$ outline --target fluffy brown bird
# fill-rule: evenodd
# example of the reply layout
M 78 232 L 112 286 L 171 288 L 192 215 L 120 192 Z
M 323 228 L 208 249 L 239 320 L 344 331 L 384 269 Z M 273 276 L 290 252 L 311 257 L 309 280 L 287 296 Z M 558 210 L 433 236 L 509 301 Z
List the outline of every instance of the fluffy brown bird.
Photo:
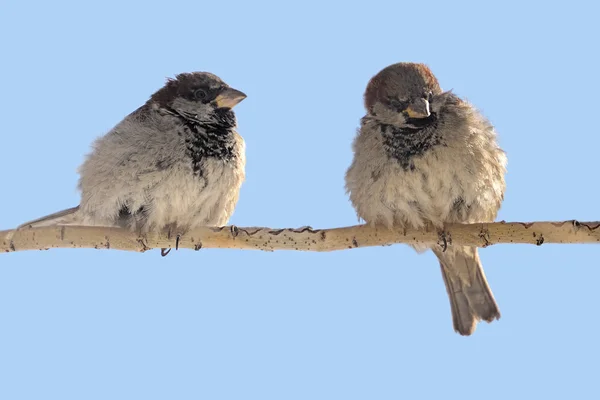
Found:
M 25 223 L 21 227 L 33 227 L 53 225 L 91 225 L 120 226 L 142 232 L 166 230 L 177 234 L 176 249 L 180 234 L 199 226 L 221 226 L 227 223 L 234 210 L 245 175 L 245 146 L 243 138 L 237 133 L 233 107 L 247 97 L 244 93 L 229 86 L 217 76 L 208 72 L 180 73 L 154 93 L 146 103 L 127 116 L 105 135 L 97 139 L 79 170 L 80 174 L 79 187 L 82 193 L 80 205 Z M 164 248 L 161 254 L 165 255 L 169 252 Z
M 494 126 L 470 104 L 449 91 L 443 92 L 436 78 L 426 65 L 414 63 L 398 63 L 386 67 L 371 79 L 363 96 L 367 114 L 361 119 L 361 126 L 353 144 L 354 159 L 346 174 L 346 189 L 358 216 L 370 224 L 390 227 L 442 228 L 445 223 L 462 223 L 493 222 L 503 200 L 507 159 L 503 150 L 498 147 Z M 445 251 L 439 247 L 432 249 L 438 258 L 450 301 L 454 330 L 463 336 L 473 334 L 479 320 L 492 321 L 500 318 L 499 310 L 485 276 L 476 247 L 451 246 Z

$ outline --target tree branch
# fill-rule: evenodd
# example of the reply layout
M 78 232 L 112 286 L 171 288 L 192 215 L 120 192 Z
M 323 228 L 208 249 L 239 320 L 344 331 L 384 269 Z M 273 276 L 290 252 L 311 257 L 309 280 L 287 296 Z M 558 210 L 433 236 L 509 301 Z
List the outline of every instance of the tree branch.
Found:
M 516 243 L 541 245 L 547 243 L 600 243 L 600 222 L 581 222 L 570 220 L 559 222 L 503 222 L 468 224 L 448 224 L 443 232 L 412 230 L 390 230 L 385 228 L 362 225 L 329 229 L 314 229 L 307 227 L 296 229 L 278 229 L 255 227 L 244 228 L 232 226 L 199 228 L 182 235 L 179 241 L 179 247 L 197 250 L 204 248 L 250 249 L 267 251 L 282 250 L 313 251 L 323 252 L 400 243 L 444 246 L 463 245 L 482 247 L 502 243 Z M 0 252 L 7 252 L 56 248 L 81 248 L 114 249 L 130 251 L 144 251 L 156 248 L 175 248 L 175 240 L 162 233 L 150 233 L 144 236 L 119 228 L 80 226 L 52 226 L 36 228 L 23 228 L 19 230 L 0 231 Z

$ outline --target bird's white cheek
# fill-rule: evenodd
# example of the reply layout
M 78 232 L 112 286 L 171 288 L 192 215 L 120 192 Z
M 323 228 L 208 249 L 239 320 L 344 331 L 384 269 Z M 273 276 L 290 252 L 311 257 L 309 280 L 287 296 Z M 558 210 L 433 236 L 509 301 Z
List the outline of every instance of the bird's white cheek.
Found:
M 208 119 L 209 114 L 213 111 L 211 106 L 194 101 L 190 101 L 182 98 L 176 98 L 172 104 L 172 108 L 181 112 L 184 112 L 195 117 L 200 120 L 204 120 Z

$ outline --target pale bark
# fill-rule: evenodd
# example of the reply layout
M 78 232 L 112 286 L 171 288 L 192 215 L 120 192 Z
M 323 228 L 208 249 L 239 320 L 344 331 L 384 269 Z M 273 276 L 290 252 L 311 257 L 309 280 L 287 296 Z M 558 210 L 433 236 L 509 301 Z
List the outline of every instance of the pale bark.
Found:
M 229 226 L 220 228 L 206 227 L 193 230 L 180 237 L 179 248 L 195 249 L 208 248 L 248 249 L 269 251 L 280 250 L 315 251 L 323 252 L 400 243 L 439 246 L 465 245 L 481 247 L 502 243 L 516 243 L 540 245 L 550 243 L 600 243 L 600 222 L 581 222 L 571 220 L 558 222 L 505 222 L 469 224 L 448 224 L 443 233 L 432 231 L 403 230 L 396 231 L 364 225 L 327 229 L 314 229 L 307 227 L 296 229 L 279 229 L 255 227 L 241 227 Z M 0 231 L 0 252 L 6 252 L 55 248 L 81 248 L 114 249 L 130 251 L 144 251 L 156 248 L 175 248 L 175 239 L 162 233 L 151 233 L 143 237 L 133 232 L 117 228 L 73 226 L 55 226 L 36 228 L 24 228 L 20 230 Z

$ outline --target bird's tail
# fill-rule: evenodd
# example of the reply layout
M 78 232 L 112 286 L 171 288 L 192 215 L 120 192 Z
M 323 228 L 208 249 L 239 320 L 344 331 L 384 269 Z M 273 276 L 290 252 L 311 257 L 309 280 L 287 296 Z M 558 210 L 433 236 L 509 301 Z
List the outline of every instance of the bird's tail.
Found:
M 20 225 L 17 229 L 49 226 L 56 225 L 74 225 L 82 223 L 82 219 L 79 213 L 79 206 L 75 206 L 77 207 L 70 208 L 30 221 Z
M 479 320 L 490 322 L 500 318 L 501 314 L 486 279 L 482 265 L 476 247 L 459 247 L 443 252 L 437 249 L 433 251 L 439 259 L 442 274 L 450 301 L 454 330 L 462 335 L 470 335 L 475 331 L 476 325 Z

